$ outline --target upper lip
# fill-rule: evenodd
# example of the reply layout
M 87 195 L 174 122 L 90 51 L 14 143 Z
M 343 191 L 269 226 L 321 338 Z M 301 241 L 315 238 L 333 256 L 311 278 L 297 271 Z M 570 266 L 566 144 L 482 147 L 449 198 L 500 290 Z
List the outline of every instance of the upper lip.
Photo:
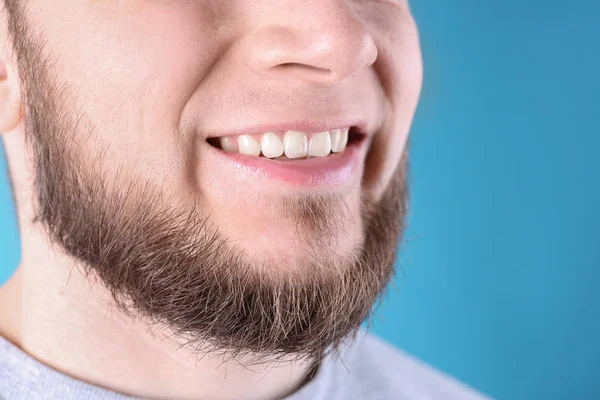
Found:
M 351 120 L 328 121 L 312 121 L 308 120 L 300 121 L 289 121 L 285 122 L 261 124 L 238 129 L 229 130 L 225 132 L 207 132 L 207 138 L 215 138 L 229 136 L 234 136 L 248 134 L 258 134 L 266 132 L 297 131 L 307 133 L 315 133 L 348 127 L 356 130 L 364 135 L 370 135 L 370 131 L 369 124 L 364 120 Z

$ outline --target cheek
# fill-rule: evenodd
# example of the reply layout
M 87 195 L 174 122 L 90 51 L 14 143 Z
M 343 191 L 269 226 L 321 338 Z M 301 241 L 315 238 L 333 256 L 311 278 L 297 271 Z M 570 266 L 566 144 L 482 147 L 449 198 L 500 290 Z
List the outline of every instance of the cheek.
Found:
M 393 115 L 391 119 L 393 127 L 385 133 L 389 136 L 385 139 L 391 142 L 390 148 L 398 150 L 397 155 L 403 150 L 396 145 L 406 142 L 412 123 L 422 88 L 423 72 L 422 60 L 417 29 L 411 17 L 398 29 L 396 34 L 389 36 L 387 40 L 382 43 L 381 66 L 380 71 L 384 81 L 384 89 L 390 102 Z
M 379 55 L 375 68 L 388 101 L 388 118 L 384 127 L 374 139 L 366 173 L 367 188 L 375 200 L 379 198 L 387 186 L 396 170 L 406 145 L 421 91 L 423 76 L 422 60 L 417 28 L 413 19 L 407 11 L 391 19 L 387 17 L 384 22 L 380 19 L 376 30 Z
M 213 38 L 211 15 L 204 13 L 194 1 L 177 7 L 168 6 L 163 2 L 149 3 L 136 11 L 126 10 L 113 2 L 98 3 L 74 12 L 77 16 L 66 20 L 50 9 L 39 11 L 44 16 L 43 35 L 47 40 L 46 55 L 55 61 L 53 71 L 60 83 L 66 84 L 73 96 L 69 98 L 74 104 L 64 104 L 83 113 L 95 128 L 97 137 L 89 143 L 90 151 L 97 151 L 99 147 L 105 148 L 107 156 L 118 166 L 128 163 L 152 180 L 159 181 L 170 175 L 182 173 L 185 154 L 183 149 L 190 149 L 183 142 L 192 139 L 179 136 L 180 118 L 186 103 L 197 87 L 216 55 L 217 46 L 209 38 Z

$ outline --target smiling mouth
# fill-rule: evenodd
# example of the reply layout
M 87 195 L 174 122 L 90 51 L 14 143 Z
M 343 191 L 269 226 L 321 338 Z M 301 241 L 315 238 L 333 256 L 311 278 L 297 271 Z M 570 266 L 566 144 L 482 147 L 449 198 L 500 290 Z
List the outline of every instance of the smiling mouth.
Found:
M 344 127 L 322 132 L 304 132 L 291 130 L 285 131 L 272 131 L 256 134 L 247 134 L 207 138 L 207 142 L 212 146 L 225 152 L 269 159 L 275 161 L 295 161 L 308 160 L 314 158 L 326 158 L 338 154 L 344 153 L 346 149 L 360 143 L 367 136 L 358 129 L 358 127 Z

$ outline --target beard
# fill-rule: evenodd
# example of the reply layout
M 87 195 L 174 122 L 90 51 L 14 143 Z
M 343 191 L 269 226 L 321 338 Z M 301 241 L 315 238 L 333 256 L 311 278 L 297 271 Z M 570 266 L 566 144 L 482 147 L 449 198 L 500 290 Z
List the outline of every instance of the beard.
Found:
M 53 243 L 57 244 L 81 266 L 91 279 L 98 278 L 111 293 L 117 306 L 127 315 L 168 331 L 195 351 L 220 351 L 234 357 L 249 355 L 260 359 L 318 358 L 337 349 L 344 340 L 353 336 L 369 316 L 393 275 L 395 258 L 402 235 L 408 196 L 406 181 L 409 151 L 404 150 L 396 171 L 380 199 L 374 200 L 363 196 L 361 203 L 362 241 L 351 254 L 341 257 L 326 254 L 344 222 L 343 214 L 330 212 L 344 198 L 308 195 L 283 199 L 286 216 L 292 219 L 299 235 L 304 235 L 311 257 L 302 257 L 292 269 L 253 259 L 230 243 L 202 207 L 178 201 L 177 196 L 122 169 L 110 177 L 103 169 L 102 150 L 87 158 L 82 144 L 100 131 L 75 106 L 76 100 L 42 51 L 43 40 L 34 36 L 26 23 L 23 7 L 9 8 L 9 25 L 18 62 L 25 104 L 25 129 L 28 148 L 32 149 L 35 171 L 35 222 L 42 226 Z M 323 223 L 322 215 L 329 215 L 327 223 Z

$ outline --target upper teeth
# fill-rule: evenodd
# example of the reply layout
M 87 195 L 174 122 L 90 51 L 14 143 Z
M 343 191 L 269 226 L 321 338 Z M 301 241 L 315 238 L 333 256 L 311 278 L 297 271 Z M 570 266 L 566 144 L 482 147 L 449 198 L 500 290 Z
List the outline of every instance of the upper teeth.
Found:
M 262 153 L 265 158 L 277 158 L 283 155 L 290 159 L 303 158 L 309 156 L 320 157 L 324 157 L 328 155 L 332 152 L 337 153 L 343 152 L 347 146 L 348 138 L 349 128 L 340 128 L 335 130 L 316 133 L 307 133 L 295 131 L 288 131 L 284 134 L 273 132 L 269 132 L 259 135 L 241 135 L 237 137 L 230 136 L 220 138 L 221 148 L 228 152 L 237 152 L 248 155 L 258 156 Z

